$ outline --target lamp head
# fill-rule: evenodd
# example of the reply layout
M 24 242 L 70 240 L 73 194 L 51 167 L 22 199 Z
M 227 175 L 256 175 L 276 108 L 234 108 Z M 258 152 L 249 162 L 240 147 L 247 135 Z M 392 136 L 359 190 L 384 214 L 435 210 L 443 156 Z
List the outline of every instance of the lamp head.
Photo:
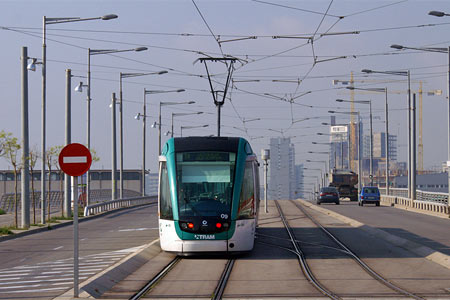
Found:
M 83 88 L 83 82 L 81 82 L 75 87 L 74 91 L 78 92 L 82 92 Z
M 428 14 L 433 16 L 442 17 L 446 14 L 445 13 L 440 11 L 430 11 Z
M 157 126 L 156 120 L 151 126 L 151 128 L 156 128 Z
M 101 19 L 104 20 L 109 20 L 118 18 L 118 16 L 114 14 L 109 14 L 102 16 Z
M 184 89 L 180 89 L 176 90 L 176 92 L 184 92 L 186 90 Z
M 160 75 L 168 73 L 168 71 L 164 70 L 159 72 L 156 74 Z
M 344 102 L 344 100 L 342 99 L 336 99 L 337 102 Z
M 404 48 L 402 45 L 394 44 L 389 47 L 400 50 Z
M 31 63 L 27 65 L 27 70 L 34 71 L 32 72 L 36 71 L 36 60 L 37 60 L 36 58 L 32 58 L 31 61 Z
M 186 104 L 194 104 L 196 102 L 194 101 L 190 101 Z
M 373 71 L 369 69 L 362 69 L 361 72 L 366 73 L 373 73 Z
M 140 113 L 138 113 L 138 115 L 137 113 L 135 117 L 133 117 L 137 120 L 140 120 Z
M 134 51 L 137 52 L 149 50 L 148 49 L 147 47 L 137 47 L 139 48 L 135 48 Z
M 170 135 L 170 131 L 168 131 L 164 133 L 165 136 L 169 136 Z

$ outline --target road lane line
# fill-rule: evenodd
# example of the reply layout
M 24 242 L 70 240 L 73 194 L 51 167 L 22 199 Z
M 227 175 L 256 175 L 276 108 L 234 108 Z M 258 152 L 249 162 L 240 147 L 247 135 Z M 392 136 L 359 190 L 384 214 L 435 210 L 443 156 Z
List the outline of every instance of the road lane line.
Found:
M 60 246 L 53 249 L 54 250 L 58 250 L 63 248 L 63 246 Z

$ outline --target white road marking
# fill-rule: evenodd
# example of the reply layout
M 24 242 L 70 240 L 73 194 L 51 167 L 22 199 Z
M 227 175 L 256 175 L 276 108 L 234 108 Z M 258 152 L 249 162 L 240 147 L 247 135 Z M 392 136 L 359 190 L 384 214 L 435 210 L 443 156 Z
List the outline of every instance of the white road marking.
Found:
M 68 258 L 50 262 L 43 262 L 32 265 L 25 265 L 14 267 L 7 269 L 0 270 L 0 293 L 8 294 L 27 293 L 34 293 L 67 289 L 72 287 L 73 267 L 73 258 Z M 94 275 L 123 258 L 130 253 L 134 252 L 145 247 L 141 246 L 88 255 L 80 257 L 80 280 L 84 280 Z M 57 250 L 63 248 L 63 245 L 52 249 Z
M 23 277 L 15 277 L 11 278 L 8 278 L 0 279 L 0 281 L 6 281 L 15 280 L 19 280 Z
M 33 293 L 42 292 L 58 290 L 63 290 L 67 288 L 65 287 L 60 287 L 56 288 L 49 288 L 41 289 L 27 290 L 9 291 L 4 291 L 4 293 L 9 293 L 7 294 L 16 293 Z
M 158 228 L 132 228 L 130 229 L 121 229 L 117 231 L 120 232 L 125 232 L 138 231 L 151 230 L 160 229 Z
M 0 277 L 18 276 L 25 276 L 31 274 L 29 273 L 24 273 L 14 274 L 18 272 L 12 272 L 13 273 L 12 274 L 6 275 L 0 275 Z M 4 273 L 11 273 L 7 271 L 2 272 L 4 271 L 1 272 Z M 22 270 L 21 272 L 23 272 Z

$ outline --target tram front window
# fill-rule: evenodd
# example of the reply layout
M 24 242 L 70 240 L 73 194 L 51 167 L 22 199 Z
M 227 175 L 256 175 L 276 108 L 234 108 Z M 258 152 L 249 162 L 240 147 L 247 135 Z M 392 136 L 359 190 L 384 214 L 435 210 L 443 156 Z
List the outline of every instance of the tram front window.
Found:
M 204 216 L 211 217 L 228 217 L 231 213 L 231 206 L 236 154 L 227 152 L 185 152 L 183 153 L 177 153 L 176 160 L 179 215 L 180 219 L 188 217 Z

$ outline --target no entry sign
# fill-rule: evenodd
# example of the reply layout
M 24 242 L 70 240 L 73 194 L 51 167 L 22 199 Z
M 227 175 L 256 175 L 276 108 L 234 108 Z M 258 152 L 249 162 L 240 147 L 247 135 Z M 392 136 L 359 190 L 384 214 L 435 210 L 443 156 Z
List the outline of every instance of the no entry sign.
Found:
M 62 171 L 67 174 L 71 176 L 80 176 L 87 172 L 91 165 L 92 161 L 92 157 L 90 152 L 84 145 L 77 143 L 73 143 L 64 147 L 61 151 L 59 157 L 59 164 Z

